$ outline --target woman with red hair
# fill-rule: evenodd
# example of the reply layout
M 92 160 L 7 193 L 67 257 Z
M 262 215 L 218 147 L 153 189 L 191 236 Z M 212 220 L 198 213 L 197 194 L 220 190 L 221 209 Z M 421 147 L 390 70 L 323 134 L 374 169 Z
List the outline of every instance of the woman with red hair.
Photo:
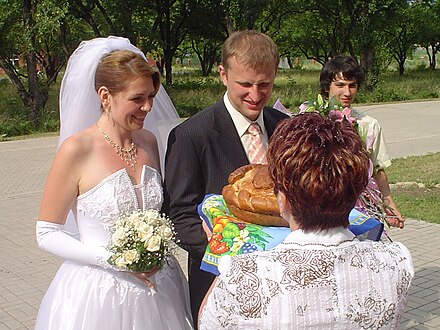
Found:
M 338 122 L 315 113 L 306 113 L 281 121 L 270 140 L 268 152 L 268 163 L 282 217 L 288 222 L 291 232 L 282 243 L 271 250 L 235 256 L 225 256 L 220 259 L 219 268 L 220 273 L 206 297 L 200 312 L 200 329 L 328 329 L 332 328 L 349 329 L 373 328 L 397 329 L 404 310 L 409 287 L 414 274 L 410 253 L 402 244 L 358 240 L 348 229 L 348 215 L 368 182 L 369 156 L 359 135 L 347 121 Z

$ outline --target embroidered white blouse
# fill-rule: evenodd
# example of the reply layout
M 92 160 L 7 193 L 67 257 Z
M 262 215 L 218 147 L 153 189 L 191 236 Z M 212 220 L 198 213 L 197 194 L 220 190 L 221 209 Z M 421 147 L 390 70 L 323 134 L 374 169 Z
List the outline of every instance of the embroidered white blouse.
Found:
M 292 231 L 283 242 L 272 250 L 258 252 L 232 257 L 222 257 L 219 266 L 220 274 L 203 310 L 200 319 L 200 329 L 361 329 L 397 329 L 405 307 L 407 295 L 414 272 L 410 254 L 406 247 L 399 243 L 387 243 L 367 241 L 359 242 L 349 230 L 340 228 L 317 233 L 305 233 L 301 230 Z

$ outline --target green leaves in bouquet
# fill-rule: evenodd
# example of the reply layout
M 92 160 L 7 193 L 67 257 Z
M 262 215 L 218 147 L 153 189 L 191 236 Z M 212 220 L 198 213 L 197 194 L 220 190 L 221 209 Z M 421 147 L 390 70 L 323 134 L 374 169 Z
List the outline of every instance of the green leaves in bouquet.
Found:
M 335 110 L 339 111 L 343 110 L 343 108 L 340 104 L 335 96 L 334 96 L 329 100 L 323 98 L 321 94 L 318 94 L 317 99 L 313 101 L 307 101 L 302 104 L 301 109 L 302 107 L 304 112 L 317 112 L 322 116 L 328 116 L 331 110 Z
M 130 271 L 139 272 L 155 270 L 160 270 L 163 268 L 166 258 L 162 257 L 166 254 L 166 248 L 162 241 L 161 245 L 160 250 L 155 252 L 147 251 L 143 244 L 137 244 L 136 249 L 140 255 L 145 256 L 138 261 L 127 267 Z
M 322 116 L 331 118 L 332 120 L 349 122 L 356 130 L 363 141 L 367 146 L 367 139 L 368 127 L 361 127 L 358 122 L 356 118 L 352 117 L 352 108 L 344 108 L 340 103 L 334 95 L 330 100 L 323 98 L 321 94 L 318 94 L 317 99 L 313 101 L 307 101 L 300 105 L 300 112 L 318 112 Z
M 141 256 L 137 262 L 134 262 L 125 266 L 125 270 L 129 271 L 138 272 L 143 272 L 162 269 L 165 263 L 166 259 L 163 255 L 166 255 L 167 249 L 163 242 L 162 242 L 159 250 L 154 252 L 147 250 L 143 243 L 139 242 L 135 245 L 133 250 L 136 250 L 138 256 Z M 124 251 L 123 249 L 117 249 L 113 251 L 113 255 L 108 259 L 108 263 L 116 268 L 120 268 L 117 264 L 117 259 L 123 255 Z

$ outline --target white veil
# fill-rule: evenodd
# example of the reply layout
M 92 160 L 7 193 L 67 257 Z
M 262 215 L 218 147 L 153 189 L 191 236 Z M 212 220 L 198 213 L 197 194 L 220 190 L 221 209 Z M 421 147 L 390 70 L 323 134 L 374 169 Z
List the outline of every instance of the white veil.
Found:
M 96 92 L 94 83 L 95 77 L 95 72 L 100 59 L 105 55 L 113 51 L 120 50 L 129 50 L 139 54 L 145 59 L 145 55 L 126 38 L 111 36 L 107 38 L 97 38 L 87 41 L 83 41 L 73 53 L 69 59 L 65 73 L 62 81 L 60 93 L 60 131 L 59 146 L 68 137 L 90 126 L 94 125 L 99 118 L 100 114 L 100 102 Z M 160 86 L 158 93 L 154 99 L 152 111 L 148 115 L 143 126 L 154 133 L 157 137 L 161 160 L 161 166 L 163 167 L 166 144 L 169 131 L 181 121 L 174 106 L 163 86 Z
M 82 42 L 70 57 L 61 84 L 59 106 L 60 104 L 60 128 L 59 147 L 65 139 L 82 130 L 95 124 L 100 116 L 100 102 L 95 89 L 95 74 L 98 63 L 103 56 L 113 51 L 120 50 L 129 50 L 139 54 L 145 59 L 145 55 L 126 38 L 111 36 L 107 38 L 97 38 Z M 179 123 L 180 119 L 174 106 L 162 84 L 153 102 L 153 107 L 145 119 L 144 127 L 154 133 L 158 142 L 162 172 L 163 173 L 166 144 L 170 130 Z M 72 211 L 70 212 L 66 223 L 66 229 L 76 232 Z

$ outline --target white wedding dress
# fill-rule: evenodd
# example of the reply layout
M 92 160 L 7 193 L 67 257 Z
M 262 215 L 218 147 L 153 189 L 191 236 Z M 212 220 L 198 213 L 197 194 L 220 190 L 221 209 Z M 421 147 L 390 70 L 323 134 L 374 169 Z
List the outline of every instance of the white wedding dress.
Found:
M 192 329 L 192 325 L 187 284 L 185 277 L 176 259 L 172 256 L 162 270 L 149 279 L 157 286 L 154 291 L 131 274 L 104 267 L 92 266 L 71 261 L 65 261 L 58 271 L 44 297 L 37 317 L 35 329 L 116 329 L 120 330 L 145 329 Z M 144 165 L 140 184 L 135 186 L 124 168 L 110 175 L 89 191 L 79 196 L 73 209 L 75 213 L 81 241 L 88 246 L 106 246 L 109 239 L 109 228 L 120 214 L 137 209 L 160 209 L 163 199 L 160 174 L 153 168 Z

